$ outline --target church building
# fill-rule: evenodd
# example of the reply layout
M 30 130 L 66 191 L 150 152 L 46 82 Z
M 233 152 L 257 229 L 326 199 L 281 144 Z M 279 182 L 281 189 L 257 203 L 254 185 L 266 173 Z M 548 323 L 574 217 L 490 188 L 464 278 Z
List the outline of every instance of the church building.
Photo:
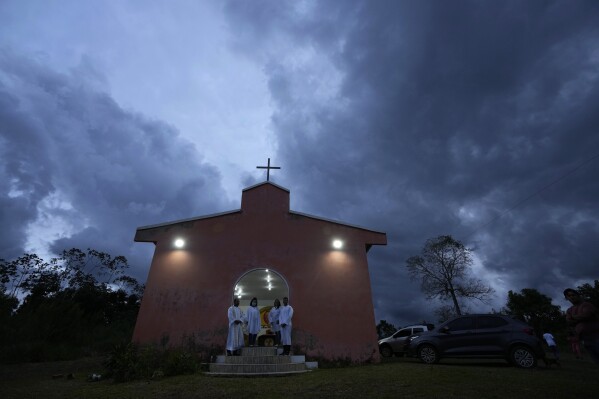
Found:
M 367 254 L 372 245 L 387 245 L 385 233 L 290 210 L 290 191 L 268 180 L 262 183 L 243 189 L 241 209 L 137 228 L 135 242 L 150 242 L 156 245 L 133 337 L 134 342 L 141 344 L 166 342 L 176 347 L 192 337 L 199 347 L 224 349 L 228 330 L 227 310 L 235 297 L 240 299 L 242 309 L 248 306 L 252 297 L 256 297 L 262 312 L 263 327 L 261 345 L 272 345 L 267 316 L 275 298 L 288 297 L 294 312 L 292 323 L 292 351 L 317 359 L 362 362 L 378 359 L 378 348 Z

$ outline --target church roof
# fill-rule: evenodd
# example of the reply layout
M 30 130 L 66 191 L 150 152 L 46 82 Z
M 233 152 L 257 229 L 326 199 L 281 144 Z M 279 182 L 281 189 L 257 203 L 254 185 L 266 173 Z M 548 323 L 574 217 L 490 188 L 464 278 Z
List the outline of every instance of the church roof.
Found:
M 234 210 L 211 214 L 172 221 L 157 224 L 142 226 L 137 228 L 137 231 L 169 226 L 184 223 L 214 218 L 231 214 L 241 213 L 243 209 Z M 386 233 L 374 230 L 357 225 L 347 223 L 332 219 L 325 218 L 305 213 L 289 210 L 288 213 L 290 214 L 325 222 L 362 230 L 380 234 L 386 234 Z M 246 192 L 262 186 L 269 185 L 275 187 L 290 194 L 290 190 L 274 183 L 270 181 L 266 181 L 264 182 L 253 185 L 242 190 L 242 192 Z
M 289 213 L 292 214 L 301 216 L 313 219 L 327 222 L 344 226 L 363 230 L 376 233 L 385 234 L 387 234 L 383 232 L 374 230 L 361 226 L 347 223 L 335 220 L 316 216 L 305 213 L 290 210 Z
M 138 227 L 137 230 L 145 230 L 155 228 L 168 226 L 183 223 L 212 218 L 230 214 L 238 213 L 241 212 L 241 208 L 236 210 L 228 211 L 190 218 L 183 219 L 156 224 L 143 226 Z
M 241 191 L 243 192 L 248 191 L 261 186 L 266 185 L 271 185 L 289 193 L 290 193 L 290 190 L 274 183 L 270 181 L 264 181 L 266 182 L 259 183 L 246 188 Z
M 239 209 L 217 213 L 195 217 L 183 219 L 150 225 L 142 226 L 138 227 L 137 230 L 146 230 L 155 228 L 169 226 L 189 222 L 213 218 L 226 215 L 239 213 L 243 210 Z M 376 233 L 385 234 L 384 232 L 378 231 L 357 225 L 347 223 L 332 219 L 317 216 L 290 210 L 289 213 L 291 214 L 309 218 L 330 223 L 341 225 L 348 227 L 364 230 Z

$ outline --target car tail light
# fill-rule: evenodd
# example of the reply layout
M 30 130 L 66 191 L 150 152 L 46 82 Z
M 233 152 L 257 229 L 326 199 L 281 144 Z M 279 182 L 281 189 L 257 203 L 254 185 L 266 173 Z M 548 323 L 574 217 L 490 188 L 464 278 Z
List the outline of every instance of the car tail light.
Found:
M 529 335 L 534 335 L 534 329 L 529 327 L 527 327 L 523 329 L 523 332 Z

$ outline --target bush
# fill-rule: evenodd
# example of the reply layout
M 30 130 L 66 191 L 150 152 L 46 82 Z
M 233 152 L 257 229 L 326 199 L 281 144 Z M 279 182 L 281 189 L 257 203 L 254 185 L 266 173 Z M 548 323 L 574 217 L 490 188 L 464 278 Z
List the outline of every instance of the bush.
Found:
M 192 353 L 177 349 L 166 350 L 164 357 L 163 368 L 165 376 L 171 376 L 185 374 L 192 374 L 197 371 L 199 365 L 195 357 Z
M 107 378 L 113 378 L 115 382 L 121 382 L 130 381 L 136 379 L 150 379 L 159 374 L 167 376 L 172 376 L 184 374 L 191 374 L 195 372 L 199 369 L 200 363 L 199 358 L 191 351 L 186 350 L 182 348 L 162 348 L 158 346 L 151 345 L 140 347 L 136 346 L 130 343 L 115 346 L 108 361 L 105 364 Z
M 105 365 L 107 369 L 107 377 L 112 377 L 115 382 L 123 382 L 132 380 L 136 378 L 139 360 L 137 347 L 131 343 L 127 343 L 125 344 L 119 344 L 115 346 L 108 360 Z

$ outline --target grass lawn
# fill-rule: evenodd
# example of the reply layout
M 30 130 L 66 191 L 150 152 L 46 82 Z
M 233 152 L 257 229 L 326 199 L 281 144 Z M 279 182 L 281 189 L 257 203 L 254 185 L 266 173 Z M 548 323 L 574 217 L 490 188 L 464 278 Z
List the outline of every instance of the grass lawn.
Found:
M 562 367 L 540 368 L 532 370 L 517 369 L 500 360 L 444 360 L 433 366 L 425 365 L 412 358 L 393 358 L 376 365 L 330 369 L 320 369 L 301 375 L 273 378 L 224 378 L 208 377 L 200 373 L 167 378 L 157 381 L 137 381 L 128 383 L 116 384 L 111 381 L 88 382 L 85 377 L 92 373 L 103 373 L 102 359 L 97 358 L 74 361 L 15 365 L 0 365 L 0 398 L 237 398 L 444 398 L 568 398 L 572 399 L 599 397 L 599 367 L 587 359 L 578 361 L 567 353 L 562 355 Z M 53 379 L 53 375 L 74 373 L 74 379 L 59 378 Z

